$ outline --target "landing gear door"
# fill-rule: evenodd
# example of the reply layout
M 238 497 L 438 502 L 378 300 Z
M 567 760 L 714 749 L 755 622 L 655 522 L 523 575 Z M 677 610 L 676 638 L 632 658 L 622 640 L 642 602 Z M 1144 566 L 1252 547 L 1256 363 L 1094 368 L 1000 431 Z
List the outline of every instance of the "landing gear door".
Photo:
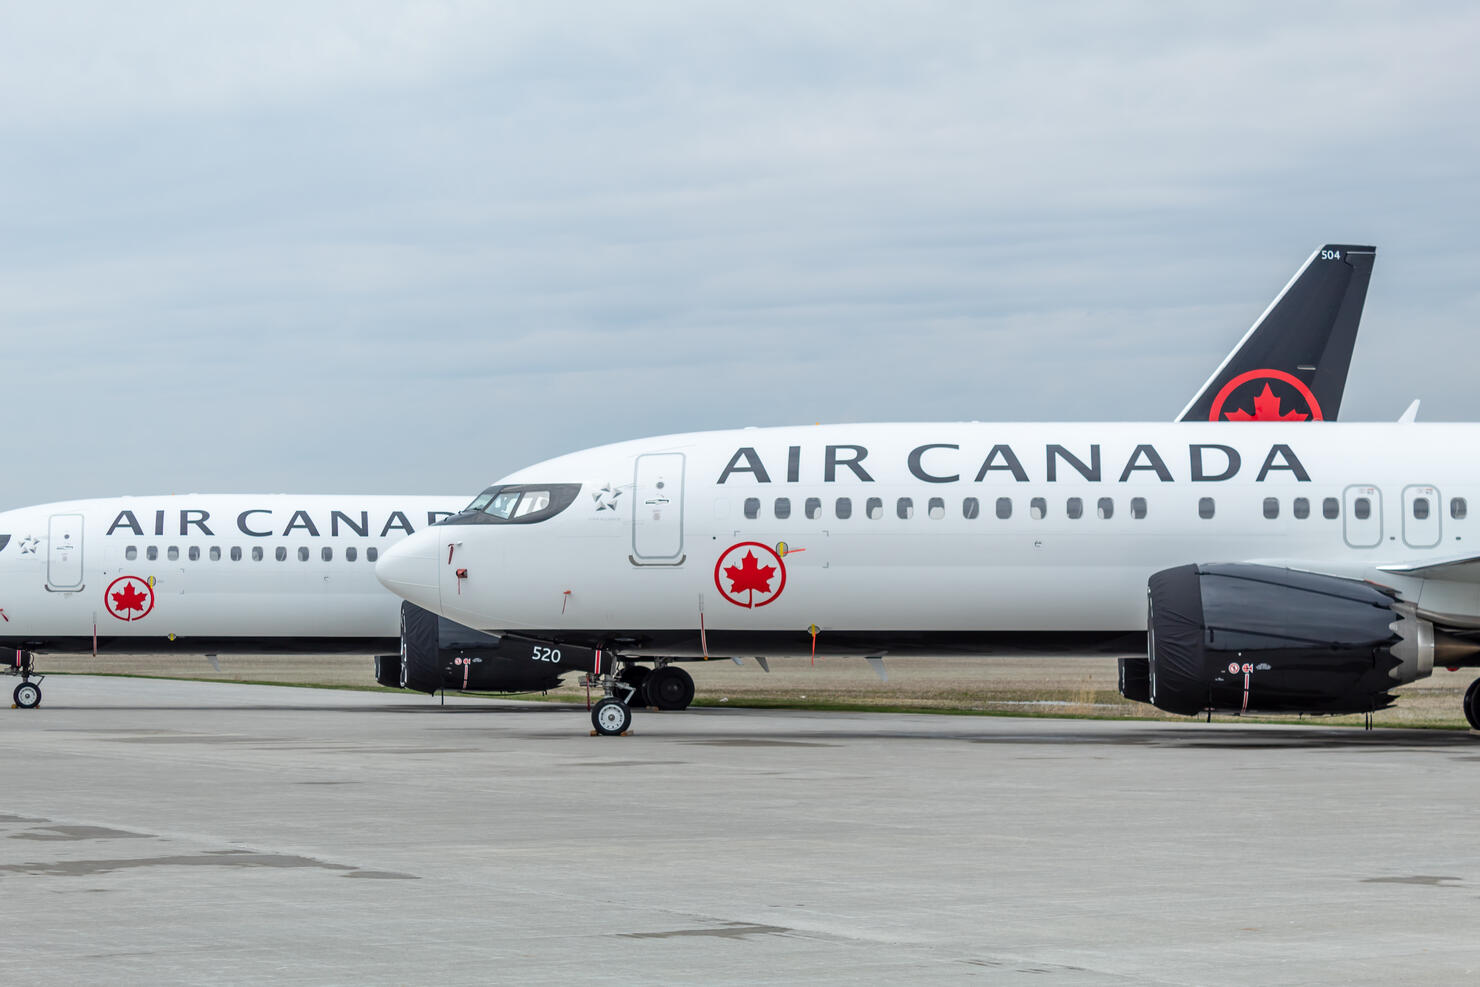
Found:
M 631 563 L 640 566 L 678 566 L 684 562 L 683 543 L 683 492 L 685 457 L 682 453 L 641 454 L 636 460 L 633 505 L 633 529 Z
M 1382 505 L 1380 491 L 1375 486 L 1348 486 L 1344 492 L 1343 514 L 1345 540 L 1351 548 L 1371 548 L 1380 544 L 1383 536 Z
M 74 591 L 82 588 L 83 572 L 83 516 L 79 514 L 51 515 L 49 526 L 47 584 L 47 589 L 61 591 Z

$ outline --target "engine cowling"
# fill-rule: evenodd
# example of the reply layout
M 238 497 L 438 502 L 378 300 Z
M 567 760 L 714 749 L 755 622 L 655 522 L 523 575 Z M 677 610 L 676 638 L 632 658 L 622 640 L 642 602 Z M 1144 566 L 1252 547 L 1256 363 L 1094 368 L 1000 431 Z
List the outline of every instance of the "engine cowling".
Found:
M 404 688 L 429 693 L 440 691 L 529 692 L 554 688 L 565 673 L 590 669 L 593 652 L 587 648 L 486 634 L 444 618 L 404 601 L 401 613 L 401 650 L 397 684 Z M 377 659 L 378 682 L 380 673 L 388 670 L 381 659 Z
M 1392 705 L 1391 688 L 1424 677 L 1432 672 L 1434 627 L 1429 622 L 1415 618 L 1411 609 L 1375 587 L 1357 580 L 1251 564 L 1187 565 L 1154 573 L 1148 584 L 1148 658 L 1128 660 L 1145 663 L 1144 685 L 1139 669 L 1122 670 L 1122 693 L 1170 712 L 1190 715 L 1209 710 L 1229 712 L 1338 713 L 1368 712 Z

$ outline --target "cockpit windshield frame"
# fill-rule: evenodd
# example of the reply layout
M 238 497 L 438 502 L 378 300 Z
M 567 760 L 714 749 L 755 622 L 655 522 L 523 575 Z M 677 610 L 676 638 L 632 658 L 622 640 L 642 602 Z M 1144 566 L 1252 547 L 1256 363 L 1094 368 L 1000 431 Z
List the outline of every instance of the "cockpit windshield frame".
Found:
M 459 524 L 529 524 L 541 522 L 559 514 L 573 503 L 581 488 L 581 483 L 521 483 L 494 485 L 484 490 L 460 512 L 438 523 L 446 525 Z

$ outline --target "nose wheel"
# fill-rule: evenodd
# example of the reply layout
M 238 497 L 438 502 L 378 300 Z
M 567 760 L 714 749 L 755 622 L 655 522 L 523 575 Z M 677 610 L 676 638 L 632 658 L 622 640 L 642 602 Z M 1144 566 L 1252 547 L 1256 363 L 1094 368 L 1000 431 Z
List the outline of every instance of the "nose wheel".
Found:
M 632 720 L 632 713 L 627 703 L 614 697 L 607 697 L 596 703 L 592 710 L 592 720 L 596 733 L 605 736 L 619 736 L 629 730 Z
M 1464 697 L 1463 707 L 1466 718 L 1471 728 L 1475 730 L 1480 730 L 1480 679 L 1476 679 L 1469 687 Z
M 13 701 L 16 708 L 31 709 L 37 707 L 41 700 L 41 691 L 39 685 L 44 676 L 36 676 L 33 682 L 34 660 L 31 651 L 16 650 L 14 661 L 6 671 L 12 675 L 18 675 L 22 681 L 13 691 Z

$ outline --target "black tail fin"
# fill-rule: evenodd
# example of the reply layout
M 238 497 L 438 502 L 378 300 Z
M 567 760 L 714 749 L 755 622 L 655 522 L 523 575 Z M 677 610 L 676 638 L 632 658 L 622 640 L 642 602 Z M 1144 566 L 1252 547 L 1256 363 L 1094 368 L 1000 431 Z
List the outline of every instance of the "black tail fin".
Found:
M 1177 421 L 1304 420 L 1337 420 L 1375 255 L 1374 246 L 1327 244 L 1314 252 L 1178 417 Z

